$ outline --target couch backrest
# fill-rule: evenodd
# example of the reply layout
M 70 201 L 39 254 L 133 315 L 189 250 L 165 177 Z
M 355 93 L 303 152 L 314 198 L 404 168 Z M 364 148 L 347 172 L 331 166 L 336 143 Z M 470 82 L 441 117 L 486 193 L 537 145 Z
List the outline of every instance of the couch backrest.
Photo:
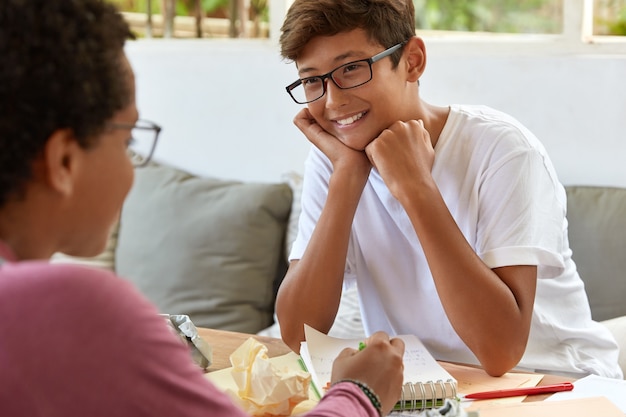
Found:
M 245 182 L 196 176 L 171 166 L 154 163 L 135 171 L 135 181 L 122 210 L 115 256 L 116 272 L 133 283 L 162 313 L 188 315 L 196 326 L 250 333 L 256 333 L 272 324 L 277 277 L 284 276 L 284 243 L 287 224 L 292 202 L 292 193 L 288 184 Z
M 591 307 L 593 318 L 599 321 L 626 315 L 626 189 L 609 187 L 577 186 L 566 186 L 568 200 L 567 209 L 567 216 L 569 224 L 569 239 L 573 254 L 573 258 L 577 265 L 579 273 L 585 284 Z

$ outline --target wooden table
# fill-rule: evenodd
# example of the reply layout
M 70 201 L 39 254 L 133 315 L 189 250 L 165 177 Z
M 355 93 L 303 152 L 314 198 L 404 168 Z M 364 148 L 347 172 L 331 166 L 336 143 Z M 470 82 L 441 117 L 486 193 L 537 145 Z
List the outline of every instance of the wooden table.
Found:
M 206 370 L 209 372 L 231 367 L 230 359 L 229 358 L 233 351 L 235 350 L 251 336 L 268 347 L 268 356 L 271 357 L 279 356 L 292 351 L 281 339 L 235 332 L 203 328 L 198 328 L 198 335 L 202 338 L 211 346 L 212 350 L 213 360 L 211 366 Z
M 198 335 L 212 346 L 213 360 L 211 365 L 206 372 L 210 372 L 230 367 L 231 365 L 229 358 L 232 352 L 236 349 L 251 336 L 268 347 L 268 356 L 273 357 L 282 355 L 291 351 L 289 347 L 280 339 L 268 337 L 235 332 L 203 328 L 198 328 Z M 538 386 L 547 385 L 564 382 L 572 382 L 574 379 L 568 377 L 546 374 L 539 383 Z M 550 396 L 550 394 L 529 396 L 523 401 L 527 402 L 536 401 L 541 401 Z

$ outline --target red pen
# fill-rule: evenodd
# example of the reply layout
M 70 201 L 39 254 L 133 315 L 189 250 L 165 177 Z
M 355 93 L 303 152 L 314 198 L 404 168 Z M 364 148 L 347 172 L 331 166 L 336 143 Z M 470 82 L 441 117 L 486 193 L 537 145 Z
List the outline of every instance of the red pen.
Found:
M 569 391 L 573 389 L 573 384 L 569 382 L 568 382 L 551 385 L 508 389 L 489 391 L 469 394 L 463 397 L 467 399 L 489 399 L 531 395 L 553 393 L 564 391 Z

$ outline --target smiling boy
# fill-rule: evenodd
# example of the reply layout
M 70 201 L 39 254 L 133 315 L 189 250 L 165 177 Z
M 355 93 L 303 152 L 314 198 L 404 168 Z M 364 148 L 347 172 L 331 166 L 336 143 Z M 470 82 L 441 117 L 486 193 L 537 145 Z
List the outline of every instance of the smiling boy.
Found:
M 279 291 L 276 308 L 283 338 L 296 352 L 303 337 L 304 322 L 326 333 L 333 324 L 344 285 L 357 284 L 366 333 L 383 330 L 392 334 L 416 333 L 438 359 L 481 364 L 490 375 L 500 375 L 515 367 L 579 375 L 591 373 L 621 378 L 617 360 L 617 345 L 608 331 L 591 319 L 587 296 L 568 247 L 565 192 L 544 149 L 536 137 L 512 117 L 484 106 L 453 105 L 444 107 L 428 104 L 419 96 L 419 81 L 426 68 L 426 50 L 423 40 L 415 35 L 413 6 L 411 0 L 296 0 L 287 13 L 280 40 L 282 56 L 295 62 L 299 78 L 286 89 L 297 104 L 306 104 L 293 121 L 313 145 L 306 162 L 298 236 L 292 248 L 290 267 Z

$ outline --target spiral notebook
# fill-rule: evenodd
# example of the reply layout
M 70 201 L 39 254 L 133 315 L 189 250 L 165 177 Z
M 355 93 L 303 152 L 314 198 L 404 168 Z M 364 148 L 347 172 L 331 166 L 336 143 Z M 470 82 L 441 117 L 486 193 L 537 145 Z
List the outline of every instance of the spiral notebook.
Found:
M 404 383 L 401 397 L 395 406 L 394 411 L 407 411 L 428 409 L 442 406 L 446 398 L 457 398 L 457 381 L 439 364 L 416 336 L 412 335 L 397 336 L 405 342 L 404 365 Z M 304 366 L 311 375 L 313 384 L 316 392 L 320 397 L 324 395 L 325 388 L 329 386 L 333 361 L 342 350 L 347 347 L 358 349 L 360 339 L 344 339 L 332 337 L 320 332 L 309 326 L 305 325 L 305 335 L 306 341 L 301 343 L 300 355 Z

